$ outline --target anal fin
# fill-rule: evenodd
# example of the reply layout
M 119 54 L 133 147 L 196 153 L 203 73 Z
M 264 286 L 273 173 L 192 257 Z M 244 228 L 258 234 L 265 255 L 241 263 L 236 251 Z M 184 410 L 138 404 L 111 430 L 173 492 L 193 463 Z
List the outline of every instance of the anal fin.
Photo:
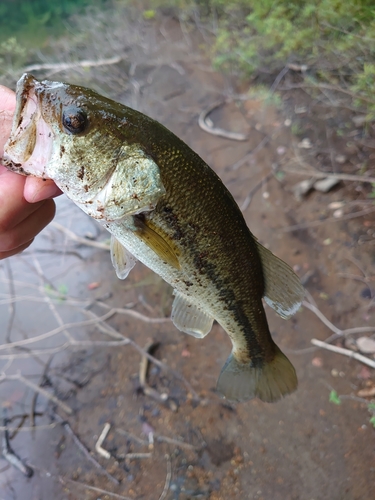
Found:
M 175 297 L 172 308 L 171 318 L 176 328 L 197 338 L 203 338 L 210 332 L 213 322 L 213 318 L 209 315 L 190 302 L 187 297 L 179 292 L 175 291 Z
M 286 319 L 296 313 L 302 302 L 305 292 L 299 278 L 294 272 L 291 267 L 282 260 L 275 256 L 272 252 L 256 241 L 258 252 L 261 259 L 264 279 L 264 298 L 267 304 L 277 312 L 282 318 Z
M 134 266 L 136 262 L 136 258 L 111 234 L 110 250 L 111 256 L 111 260 L 114 267 L 117 275 L 119 279 L 125 279 L 128 275 L 131 270 Z

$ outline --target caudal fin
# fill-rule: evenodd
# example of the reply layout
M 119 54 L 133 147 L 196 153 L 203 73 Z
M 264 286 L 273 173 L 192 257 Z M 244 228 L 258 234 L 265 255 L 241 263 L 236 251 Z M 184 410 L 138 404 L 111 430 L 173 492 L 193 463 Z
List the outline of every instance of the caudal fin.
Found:
M 270 362 L 265 362 L 263 366 L 255 367 L 251 366 L 251 363 L 245 364 L 238 362 L 232 353 L 228 358 L 220 374 L 217 385 L 218 392 L 223 395 L 226 399 L 234 401 L 245 401 L 257 397 L 263 401 L 268 402 L 274 402 L 296 390 L 298 383 L 296 373 L 294 367 L 285 355 L 276 347 L 277 350 L 274 359 Z

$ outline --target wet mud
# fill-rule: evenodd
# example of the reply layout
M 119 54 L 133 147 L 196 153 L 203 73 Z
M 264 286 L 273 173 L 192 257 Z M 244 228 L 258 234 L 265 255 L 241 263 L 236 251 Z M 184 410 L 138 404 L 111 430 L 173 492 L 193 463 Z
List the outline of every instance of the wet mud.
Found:
M 25 253 L 0 264 L 1 317 L 0 352 L 2 407 L 8 409 L 11 448 L 35 471 L 30 479 L 0 457 L 0 499 L 83 500 L 122 498 L 157 500 L 223 499 L 292 500 L 364 500 L 373 498 L 375 481 L 374 450 L 375 433 L 365 401 L 357 396 L 358 391 L 375 383 L 374 371 L 355 360 L 311 347 L 311 338 L 326 340 L 333 332 L 305 306 L 289 321 L 282 320 L 267 306 L 266 311 L 273 338 L 295 365 L 299 380 L 298 392 L 273 405 L 254 400 L 244 404 L 229 404 L 215 393 L 216 380 L 231 348 L 229 338 L 216 322 L 207 338 L 199 340 L 177 331 L 169 320 L 173 290 L 139 262 L 124 282 L 117 279 L 107 250 L 81 244 L 53 224 L 42 233 Z M 246 99 L 227 99 L 234 83 L 212 71 L 203 56 L 191 56 L 191 50 L 177 25 L 171 21 L 167 28 L 170 43 L 163 45 L 168 63 L 156 68 L 144 61 L 136 67 L 133 78 L 142 84 L 141 95 L 115 95 L 166 125 L 192 147 L 219 174 L 241 207 L 251 231 L 271 250 L 294 267 L 306 286 L 309 299 L 339 329 L 375 325 L 375 308 L 367 291 L 372 283 L 350 278 L 353 274 L 373 277 L 374 261 L 374 221 L 370 217 L 322 223 L 333 214 L 328 204 L 345 200 L 347 190 L 342 184 L 326 194 L 313 192 L 298 202 L 291 189 L 302 178 L 296 175 L 273 175 L 289 159 L 294 158 L 298 140 L 284 120 L 295 120 L 292 107 L 281 111 L 255 93 Z M 87 241 L 108 243 L 108 235 L 66 199 L 60 198 L 56 221 Z M 223 102 L 209 116 L 216 128 L 247 134 L 247 141 L 234 141 L 205 132 L 198 126 L 198 115 L 219 101 Z M 151 362 L 147 368 L 145 390 L 140 373 L 142 355 L 136 347 L 146 347 L 152 341 L 157 343 L 152 352 L 159 364 Z M 328 400 L 332 390 L 349 397 L 337 405 Z M 96 444 L 107 423 L 111 425 L 101 447 Z

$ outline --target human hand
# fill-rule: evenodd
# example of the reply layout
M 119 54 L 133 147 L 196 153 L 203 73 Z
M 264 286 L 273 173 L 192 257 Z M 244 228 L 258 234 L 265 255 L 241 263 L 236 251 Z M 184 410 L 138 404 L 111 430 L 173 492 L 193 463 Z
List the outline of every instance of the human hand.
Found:
M 30 176 L 26 177 L 12 172 L 0 164 L 0 260 L 22 251 L 30 245 L 37 234 L 53 219 L 55 212 L 55 203 L 51 198 L 62 193 L 52 181 L 35 178 Z M 3 147 L 10 134 L 16 101 L 14 92 L 7 88 L 0 85 L 0 159 L 3 154 Z

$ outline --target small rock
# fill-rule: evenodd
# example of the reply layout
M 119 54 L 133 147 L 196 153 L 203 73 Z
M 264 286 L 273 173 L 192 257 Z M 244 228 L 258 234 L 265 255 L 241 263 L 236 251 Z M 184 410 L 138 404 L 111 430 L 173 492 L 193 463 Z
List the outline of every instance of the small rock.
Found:
M 312 359 L 312 365 L 316 367 L 321 367 L 323 366 L 323 362 L 322 358 L 318 357 L 316 357 Z
M 298 144 L 298 148 L 303 149 L 310 149 L 312 148 L 312 144 L 309 138 L 305 138 L 299 143 Z
M 363 366 L 360 371 L 358 375 L 358 378 L 365 380 L 367 380 L 371 378 L 371 371 L 365 366 Z
M 366 115 L 357 115 L 352 118 L 352 120 L 356 127 L 360 127 L 362 126 L 366 123 L 367 119 L 366 120 Z
M 361 390 L 356 394 L 360 397 L 370 397 L 375 396 L 375 386 L 369 388 L 366 388 Z
M 329 192 L 332 188 L 338 184 L 339 184 L 340 180 L 332 177 L 328 177 L 324 179 L 322 179 L 314 183 L 314 189 L 321 192 L 325 193 Z
M 344 164 L 347 160 L 347 157 L 346 156 L 342 154 L 339 154 L 335 156 L 335 159 L 336 163 L 340 164 Z
M 292 123 L 292 120 L 289 118 L 288 118 L 284 121 L 284 125 L 287 127 L 290 127 Z
M 334 210 L 342 208 L 346 205 L 345 204 L 343 201 L 338 201 L 336 202 L 331 202 L 328 206 L 328 208 Z
M 341 218 L 342 217 L 344 212 L 343 211 L 342 209 L 338 209 L 333 212 L 333 217 L 337 218 Z
M 313 179 L 308 179 L 297 183 L 292 189 L 294 195 L 297 200 L 300 201 L 302 200 L 303 196 L 307 194 L 310 190 L 314 184 L 315 180 Z
M 277 149 L 277 154 L 280 155 L 284 155 L 286 151 L 286 147 L 284 146 L 278 146 Z
M 307 107 L 305 106 L 295 106 L 295 110 L 294 108 L 295 114 L 303 114 L 307 112 Z
M 371 354 L 375 353 L 375 340 L 371 338 L 367 337 L 361 337 L 357 339 L 357 344 L 358 348 L 362 353 L 367 354 Z

